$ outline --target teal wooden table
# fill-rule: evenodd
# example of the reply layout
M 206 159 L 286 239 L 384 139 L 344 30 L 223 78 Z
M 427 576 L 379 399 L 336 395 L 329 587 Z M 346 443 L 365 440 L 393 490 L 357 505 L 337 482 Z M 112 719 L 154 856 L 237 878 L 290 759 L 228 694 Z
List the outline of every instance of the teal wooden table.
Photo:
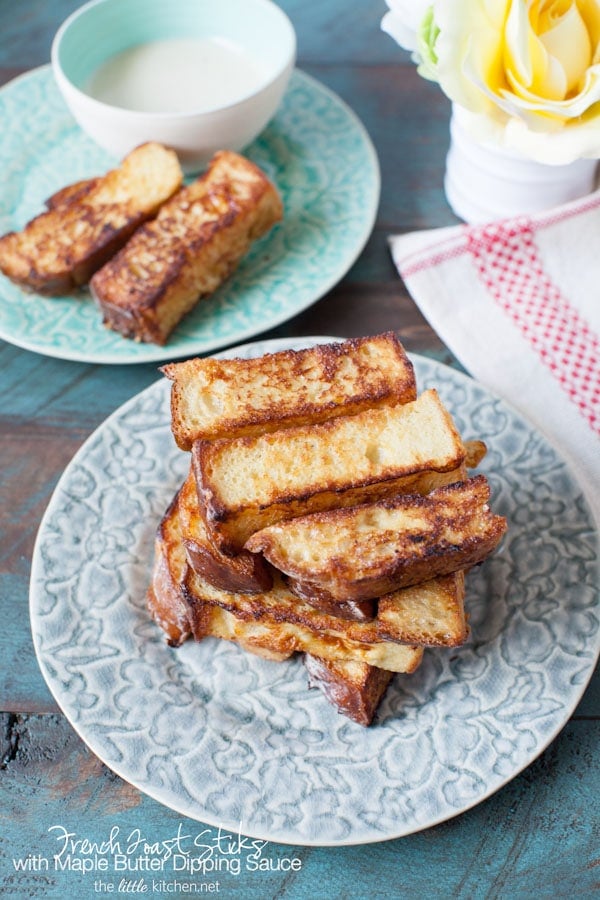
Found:
M 0 720 L 0 894 L 4 897 L 77 898 L 142 892 L 142 883 L 96 872 L 47 870 L 42 859 L 50 853 L 49 829 L 57 826 L 73 833 L 73 840 L 101 841 L 134 833 L 151 843 L 171 840 L 200 826 L 145 796 L 108 770 L 75 734 L 48 691 L 35 659 L 28 618 L 28 583 L 35 535 L 43 513 L 62 471 L 82 442 L 114 409 L 158 378 L 156 365 L 102 366 L 52 359 L 0 342 L 2 389 L 0 397 L 1 545 Z M 268 870 L 239 876 L 226 872 L 212 879 L 212 892 L 231 898 L 418 898 L 422 897 L 493 898 L 587 897 L 600 893 L 598 736 L 600 705 L 600 681 L 597 672 L 574 714 L 554 741 L 529 767 L 486 801 L 439 826 L 399 839 L 360 847 L 314 848 L 268 845 Z M 406 56 L 379 28 L 384 2 L 349 5 L 338 0 L 309 4 L 296 0 L 282 0 L 299 34 L 299 66 L 338 93 L 362 119 L 377 149 L 381 165 L 382 195 L 375 228 L 362 254 L 342 281 L 306 311 L 261 337 L 294 337 L 317 334 L 352 336 L 394 329 L 407 348 L 453 365 L 455 361 L 418 312 L 393 267 L 386 242 L 387 234 L 454 223 L 443 195 L 442 178 L 448 135 L 449 105 L 436 87 L 420 79 Z M 71 0 L 26 0 L 13 4 L 0 2 L 0 82 L 48 61 L 52 33 L 76 4 Z M 158 880 L 153 893 L 182 893 L 184 888 Z

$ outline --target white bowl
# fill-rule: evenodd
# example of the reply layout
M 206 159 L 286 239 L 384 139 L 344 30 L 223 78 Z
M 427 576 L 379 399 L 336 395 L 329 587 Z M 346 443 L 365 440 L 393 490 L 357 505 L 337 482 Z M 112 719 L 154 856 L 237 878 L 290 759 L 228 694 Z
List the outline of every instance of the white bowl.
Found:
M 286 89 L 296 59 L 296 39 L 293 26 L 283 11 L 269 0 L 92 0 L 68 17 L 54 37 L 51 55 L 54 77 L 69 108 L 80 127 L 98 144 L 119 159 L 144 141 L 155 140 L 175 149 L 185 172 L 195 172 L 202 168 L 218 149 L 243 150 L 265 127 L 277 110 Z M 98 72 L 113 66 L 111 82 L 121 96 L 108 102 L 105 95 L 98 91 Z M 125 64 L 128 73 L 134 68 L 133 47 L 138 56 L 133 99 L 123 93 L 128 77 L 113 67 Z M 162 70 L 155 54 L 167 66 Z

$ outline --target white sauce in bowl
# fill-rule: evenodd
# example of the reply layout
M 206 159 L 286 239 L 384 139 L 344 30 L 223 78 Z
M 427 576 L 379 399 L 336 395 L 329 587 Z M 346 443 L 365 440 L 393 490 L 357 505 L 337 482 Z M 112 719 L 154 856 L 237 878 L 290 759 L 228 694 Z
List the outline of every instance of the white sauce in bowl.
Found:
M 93 73 L 85 89 L 90 96 L 104 103 L 134 111 L 150 113 L 176 113 L 201 111 L 229 105 L 241 99 L 258 87 L 265 74 L 260 62 L 250 57 L 234 45 L 211 38 L 201 39 L 170 39 L 151 42 L 132 47 L 110 58 Z

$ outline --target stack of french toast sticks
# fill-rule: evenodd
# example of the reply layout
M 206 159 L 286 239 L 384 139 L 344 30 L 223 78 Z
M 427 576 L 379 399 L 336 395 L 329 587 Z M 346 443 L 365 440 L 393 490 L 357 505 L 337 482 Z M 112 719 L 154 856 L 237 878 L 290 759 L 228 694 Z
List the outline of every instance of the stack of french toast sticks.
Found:
M 10 232 L 0 238 L 0 271 L 20 286 L 46 295 L 61 295 L 88 284 L 101 312 L 104 324 L 127 338 L 164 345 L 177 324 L 203 298 L 213 294 L 235 268 L 254 242 L 283 217 L 283 205 L 275 187 L 258 167 L 240 155 L 226 150 L 215 154 L 206 172 L 186 187 L 176 153 L 151 141 L 133 150 L 118 167 L 105 175 L 66 186 L 46 201 L 47 209 L 28 223 L 21 232 Z
M 469 478 L 468 469 L 477 465 L 487 449 L 481 441 L 464 442 L 435 390 L 417 391 L 413 366 L 393 333 L 268 354 L 254 359 L 196 359 L 165 365 L 162 370 L 171 382 L 171 429 L 178 447 L 189 455 L 189 471 L 157 529 L 153 572 L 147 600 L 152 615 L 175 647 L 190 637 L 199 641 L 211 636 L 233 641 L 252 653 L 280 661 L 301 653 L 312 685 L 317 686 L 337 709 L 358 723 L 369 725 L 394 673 L 412 673 L 419 667 L 425 647 L 455 647 L 466 641 L 465 573 L 492 553 L 505 531 L 506 521 L 489 510 L 490 486 L 482 474 Z

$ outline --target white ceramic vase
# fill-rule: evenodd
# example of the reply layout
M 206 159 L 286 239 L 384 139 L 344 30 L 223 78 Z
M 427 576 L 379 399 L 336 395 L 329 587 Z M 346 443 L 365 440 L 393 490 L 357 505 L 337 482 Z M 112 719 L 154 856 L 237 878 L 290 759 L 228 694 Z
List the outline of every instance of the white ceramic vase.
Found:
M 447 157 L 444 187 L 448 202 L 456 215 L 468 223 L 475 224 L 517 215 L 534 213 L 581 197 L 594 190 L 596 183 L 597 159 L 579 159 L 567 165 L 548 165 L 531 160 L 493 145 L 477 142 L 466 129 L 461 108 L 454 105 L 450 125 L 450 147 Z

